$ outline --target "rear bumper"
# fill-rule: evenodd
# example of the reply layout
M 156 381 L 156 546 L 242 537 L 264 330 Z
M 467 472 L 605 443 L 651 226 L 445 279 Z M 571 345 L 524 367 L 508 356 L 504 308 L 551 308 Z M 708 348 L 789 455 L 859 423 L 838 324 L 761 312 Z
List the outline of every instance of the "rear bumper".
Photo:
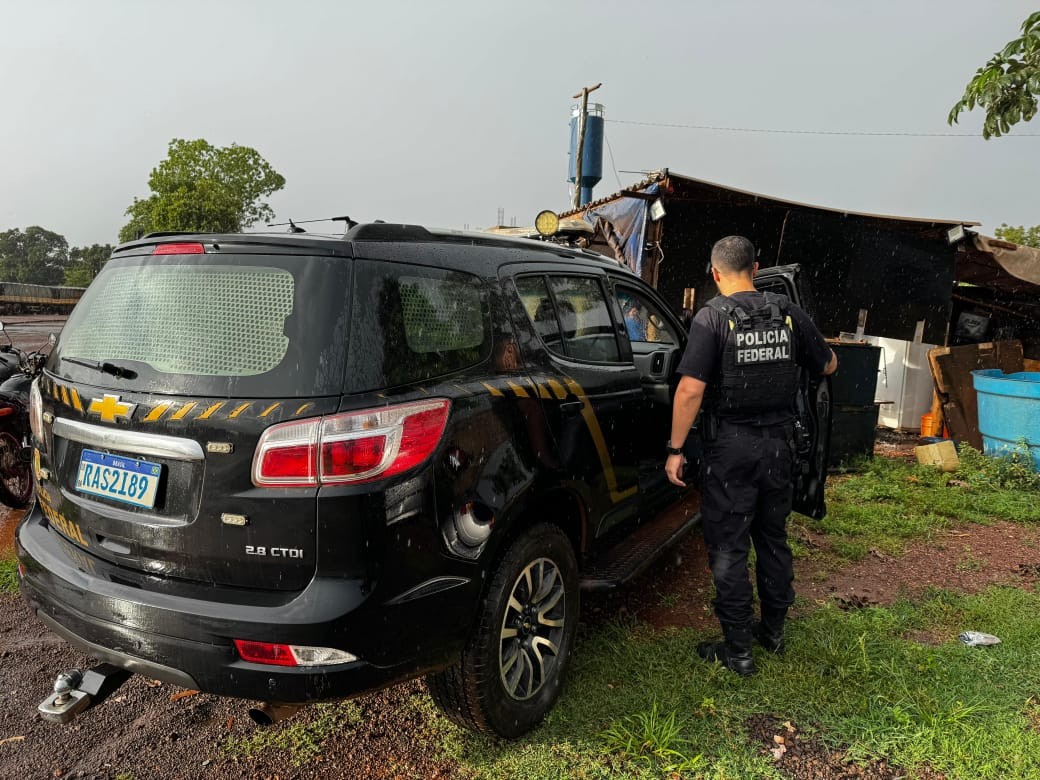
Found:
M 475 583 L 461 578 L 450 587 L 434 588 L 391 604 L 362 581 L 316 577 L 304 590 L 290 594 L 244 593 L 242 589 L 207 588 L 205 598 L 175 595 L 156 577 L 148 589 L 128 582 L 116 568 L 73 547 L 49 527 L 35 507 L 16 531 L 16 552 L 25 572 L 20 582 L 23 595 L 42 622 L 70 643 L 103 660 L 136 673 L 218 695 L 271 701 L 302 702 L 351 696 L 451 663 L 466 638 L 458 628 L 475 599 Z M 346 664 L 301 668 L 264 665 L 242 661 L 233 647 L 235 638 L 288 644 L 333 647 L 353 653 L 360 660 Z M 456 617 L 443 622 L 435 620 L 437 614 Z

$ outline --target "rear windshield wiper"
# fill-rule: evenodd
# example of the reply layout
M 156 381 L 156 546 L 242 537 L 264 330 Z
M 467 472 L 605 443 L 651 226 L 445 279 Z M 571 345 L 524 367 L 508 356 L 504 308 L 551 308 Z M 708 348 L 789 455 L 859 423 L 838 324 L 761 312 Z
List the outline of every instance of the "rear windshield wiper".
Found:
M 111 362 L 103 362 L 87 360 L 74 357 L 61 356 L 60 360 L 89 368 L 118 377 L 123 378 L 132 379 L 137 377 L 137 372 L 131 369 L 123 367 Z

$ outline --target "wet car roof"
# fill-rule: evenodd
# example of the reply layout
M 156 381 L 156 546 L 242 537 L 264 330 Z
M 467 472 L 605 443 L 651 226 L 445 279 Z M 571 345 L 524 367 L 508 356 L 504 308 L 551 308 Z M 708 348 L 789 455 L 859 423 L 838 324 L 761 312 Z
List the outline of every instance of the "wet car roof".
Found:
M 146 256 L 159 244 L 182 243 L 201 243 L 214 252 L 256 251 L 260 246 L 272 252 L 293 254 L 311 252 L 326 256 L 358 257 L 451 267 L 486 276 L 494 276 L 504 263 L 551 261 L 582 265 L 595 269 L 606 267 L 623 272 L 632 273 L 612 258 L 587 250 L 571 248 L 548 242 L 470 231 L 431 229 L 416 225 L 377 223 L 356 225 L 344 235 L 313 233 L 165 233 L 151 234 L 116 247 L 114 257 Z M 478 247 L 499 251 L 478 254 L 471 251 L 452 251 L 464 247 Z

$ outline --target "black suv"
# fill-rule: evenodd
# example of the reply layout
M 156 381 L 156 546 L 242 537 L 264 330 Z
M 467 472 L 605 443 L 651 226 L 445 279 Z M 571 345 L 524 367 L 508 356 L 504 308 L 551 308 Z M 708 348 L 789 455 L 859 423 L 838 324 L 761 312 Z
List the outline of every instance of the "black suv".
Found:
M 469 727 L 514 737 L 533 727 L 554 703 L 574 640 L 581 589 L 610 589 L 644 569 L 698 520 L 690 507 L 661 511 L 681 498 L 662 473 L 675 367 L 686 340 L 680 323 L 652 288 L 611 260 L 548 243 L 377 223 L 353 227 L 346 235 L 154 235 L 119 247 L 72 314 L 30 399 L 38 500 L 16 532 L 23 593 L 43 623 L 73 644 L 117 667 L 215 694 L 292 704 L 348 696 L 425 673 L 433 697 L 450 718 Z M 821 481 L 808 465 L 800 476 L 801 509 L 819 514 Z M 821 398 L 802 407 L 810 454 Z

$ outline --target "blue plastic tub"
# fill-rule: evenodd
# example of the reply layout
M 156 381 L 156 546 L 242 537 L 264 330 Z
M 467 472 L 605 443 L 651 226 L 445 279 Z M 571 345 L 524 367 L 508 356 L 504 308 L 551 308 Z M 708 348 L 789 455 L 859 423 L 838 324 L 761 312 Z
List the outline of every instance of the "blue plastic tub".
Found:
M 973 383 L 977 393 L 979 428 L 982 435 L 985 455 L 999 455 L 1015 449 L 1024 438 L 1028 444 L 1035 470 L 1040 471 L 1040 372 L 1021 372 L 1005 374 L 999 369 L 973 370 Z

